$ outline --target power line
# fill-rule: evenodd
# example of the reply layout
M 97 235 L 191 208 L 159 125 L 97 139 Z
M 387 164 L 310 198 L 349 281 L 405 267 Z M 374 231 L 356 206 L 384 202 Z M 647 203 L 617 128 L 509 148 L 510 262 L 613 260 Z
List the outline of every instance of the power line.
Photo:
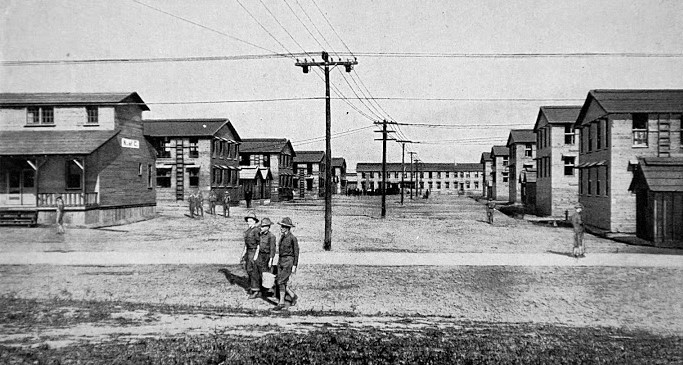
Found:
M 276 53 L 272 54 L 237 55 L 233 56 L 212 56 L 190 57 L 172 57 L 150 58 L 110 58 L 88 59 L 62 60 L 8 60 L 0 61 L 0 66 L 22 66 L 45 65 L 58 65 L 81 64 L 100 64 L 123 63 L 153 63 L 176 62 L 198 62 L 221 61 L 253 60 L 287 58 L 296 57 L 307 55 L 303 53 L 286 54 L 282 53 Z
M 529 124 L 527 123 L 500 124 L 456 124 L 458 125 L 450 124 L 445 124 L 423 123 L 393 123 L 397 125 L 412 126 L 435 128 L 465 129 L 478 128 L 498 127 L 502 127 L 525 126 Z
M 286 46 L 277 39 L 260 21 L 244 6 L 240 0 L 236 0 L 236 1 L 259 26 L 272 38 L 289 54 L 294 58 L 293 54 L 288 50 Z
M 301 19 L 291 6 L 288 4 L 287 0 L 283 0 L 283 1 L 290 10 L 292 13 L 296 18 L 303 26 L 306 30 L 313 38 L 318 45 L 323 49 L 325 48 L 312 33 L 306 25 Z
M 661 53 L 639 52 L 586 52 L 530 53 L 457 53 L 403 52 L 357 52 L 351 55 L 357 56 L 393 58 L 502 58 L 500 59 L 509 58 L 608 58 L 612 57 L 633 58 L 683 58 L 683 53 Z
M 232 39 L 272 53 L 277 54 L 277 53 L 267 48 L 259 46 L 253 43 L 236 37 L 218 30 L 209 27 L 204 25 L 188 19 L 174 14 L 161 9 L 150 5 L 138 0 L 130 0 L 138 4 L 158 12 L 165 14 L 174 18 L 194 25 L 209 31 L 228 37 Z
M 326 21 L 329 26 L 345 47 L 347 50 L 351 55 L 351 56 L 355 58 L 355 56 L 348 46 L 334 28 L 329 20 L 325 15 L 324 13 L 318 5 L 315 0 L 312 0 L 313 3 L 323 17 Z

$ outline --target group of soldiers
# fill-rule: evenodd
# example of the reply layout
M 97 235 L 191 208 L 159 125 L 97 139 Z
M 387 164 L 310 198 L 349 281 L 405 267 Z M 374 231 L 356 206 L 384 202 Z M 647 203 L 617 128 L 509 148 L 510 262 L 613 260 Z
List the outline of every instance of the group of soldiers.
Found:
M 223 208 L 223 217 L 230 217 L 230 203 L 231 199 L 229 193 L 225 192 L 220 196 L 214 191 L 210 191 L 209 196 L 209 209 L 208 213 L 211 214 L 216 215 L 216 205 L 221 204 Z M 201 191 L 197 190 L 196 192 L 190 192 L 188 198 L 190 217 L 194 218 L 195 216 L 202 217 L 204 216 L 204 199 Z
M 575 212 L 571 217 L 570 221 L 571 221 L 574 234 L 574 242 L 572 254 L 575 258 L 585 257 L 585 250 L 584 241 L 585 227 L 582 214 L 583 206 L 580 202 L 575 205 Z M 490 196 L 486 204 L 486 208 L 487 220 L 489 224 L 493 224 L 494 211 L 497 206 Z

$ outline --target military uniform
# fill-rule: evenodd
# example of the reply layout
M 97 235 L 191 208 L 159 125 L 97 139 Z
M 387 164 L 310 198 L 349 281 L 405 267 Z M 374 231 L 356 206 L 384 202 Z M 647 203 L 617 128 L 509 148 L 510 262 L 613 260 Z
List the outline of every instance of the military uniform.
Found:
M 571 220 L 573 228 L 574 234 L 574 240 L 573 255 L 576 257 L 583 256 L 585 252 L 584 241 L 584 236 L 585 228 L 581 212 L 577 211 L 572 215 Z
M 489 200 L 486 205 L 487 213 L 487 219 L 489 224 L 493 224 L 493 218 L 495 206 L 495 204 L 493 201 Z
M 244 238 L 246 250 L 244 259 L 245 263 L 245 270 L 249 279 L 250 289 L 252 292 L 256 292 L 260 291 L 261 281 L 260 274 L 254 257 L 260 243 L 260 235 L 259 237 L 260 226 L 256 225 L 247 229 L 244 233 Z
M 263 272 L 270 272 L 271 260 L 275 257 L 276 247 L 276 237 L 272 232 L 268 231 L 260 231 L 259 234 L 259 241 L 260 239 L 258 258 L 256 261 L 259 277 L 261 279 Z M 264 218 L 261 223 L 261 225 L 270 225 L 271 221 L 267 218 Z

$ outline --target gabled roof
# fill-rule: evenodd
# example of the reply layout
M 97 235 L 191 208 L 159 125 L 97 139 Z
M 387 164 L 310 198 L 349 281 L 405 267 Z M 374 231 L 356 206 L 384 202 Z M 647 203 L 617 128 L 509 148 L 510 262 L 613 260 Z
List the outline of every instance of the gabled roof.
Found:
M 257 166 L 241 166 L 239 172 L 239 178 L 246 180 L 252 180 L 258 177 L 265 180 L 272 179 L 272 175 L 270 169 Z
M 480 163 L 484 164 L 484 163 L 488 161 L 492 161 L 491 152 L 482 152 L 480 160 Z
M 507 146 L 510 146 L 511 144 L 524 143 L 536 143 L 536 136 L 533 129 L 512 129 L 510 132 L 509 137 L 507 142 Z
M 535 169 L 524 169 L 520 174 L 520 182 L 533 183 L 537 182 L 537 170 Z
M 634 190 L 638 185 L 645 186 L 650 190 L 654 192 L 683 192 L 683 158 L 674 158 L 669 157 L 665 158 L 638 158 L 639 168 L 636 172 L 630 186 L 629 190 Z
M 334 168 L 335 167 L 341 167 L 339 168 L 346 166 L 346 163 L 344 158 L 336 157 L 338 158 L 332 158 L 332 162 L 331 166 Z
M 90 154 L 119 133 L 119 130 L 95 131 L 32 131 L 0 131 L 0 155 L 85 155 Z
M 577 126 L 595 119 L 591 117 L 592 120 L 584 120 L 592 103 L 597 105 L 599 112 L 598 118 L 607 114 L 622 113 L 679 113 L 683 112 L 683 89 L 632 89 L 628 90 L 610 89 L 598 89 L 589 91 L 588 95 L 577 118 Z
M 491 152 L 491 157 L 493 158 L 497 156 L 509 156 L 509 148 L 506 146 L 493 146 Z
M 240 153 L 282 153 L 288 146 L 292 150 L 293 156 L 297 156 L 289 140 L 285 138 L 246 138 L 242 139 L 242 143 L 240 147 Z
M 143 110 L 148 111 L 149 109 L 145 103 L 136 92 L 129 93 L 0 93 L 0 106 L 13 106 L 17 107 L 26 106 L 79 106 L 102 105 L 110 106 L 121 105 L 137 105 Z
M 296 163 L 322 163 L 325 155 L 324 151 L 297 151 L 297 155 L 294 157 L 293 162 Z
M 540 122 L 544 116 L 548 124 L 573 124 L 575 123 L 581 109 L 581 106 L 541 106 L 537 118 L 534 128 L 534 131 L 538 130 Z
M 227 125 L 236 140 L 240 142 L 240 137 L 228 119 L 224 118 L 215 118 L 213 119 L 149 119 L 143 120 L 143 129 L 144 135 L 152 137 L 210 137 L 215 135 L 222 128 Z

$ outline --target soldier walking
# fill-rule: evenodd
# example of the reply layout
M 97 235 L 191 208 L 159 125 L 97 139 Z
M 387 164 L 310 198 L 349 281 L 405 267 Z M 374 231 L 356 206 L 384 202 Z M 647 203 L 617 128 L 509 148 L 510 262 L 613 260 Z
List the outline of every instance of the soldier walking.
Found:
M 231 197 L 230 199 L 230 195 L 228 191 L 225 191 L 223 194 L 222 202 L 223 208 L 223 213 L 224 217 L 230 217 L 230 212 L 229 208 Z
M 489 197 L 487 201 L 486 207 L 487 219 L 489 224 L 493 224 L 494 211 L 496 206 L 491 197 Z
M 244 240 L 245 244 L 241 260 L 245 265 L 245 270 L 249 279 L 249 299 L 255 299 L 259 297 L 261 280 L 259 271 L 256 262 L 259 254 L 260 238 L 259 234 L 260 228 L 257 224 L 259 221 L 254 212 L 249 212 L 244 218 L 248 226 L 244 233 Z
M 197 212 L 197 216 L 201 215 L 202 219 L 204 217 L 203 200 L 203 195 L 200 189 L 197 193 L 196 196 L 195 205 Z
M 584 236 L 585 228 L 582 216 L 583 205 L 580 203 L 575 206 L 576 212 L 572 215 L 571 220 L 573 228 L 574 234 L 574 239 L 573 256 L 577 258 L 580 257 L 585 257 Z
M 296 273 L 298 264 L 299 254 L 299 247 L 297 238 L 291 233 L 291 229 L 294 225 L 289 217 L 285 217 L 278 223 L 281 227 L 281 235 L 279 249 L 279 253 L 278 270 L 276 278 L 276 282 L 279 290 L 279 303 L 273 310 L 288 310 L 289 306 L 285 301 L 285 296 L 288 295 L 291 297 L 291 306 L 296 305 L 298 297 L 287 285 L 291 275 Z
M 263 218 L 260 225 L 258 258 L 256 262 L 259 274 L 259 278 L 262 278 L 262 274 L 266 272 L 271 272 L 271 271 L 276 250 L 276 237 L 270 230 L 272 223 L 269 218 Z

